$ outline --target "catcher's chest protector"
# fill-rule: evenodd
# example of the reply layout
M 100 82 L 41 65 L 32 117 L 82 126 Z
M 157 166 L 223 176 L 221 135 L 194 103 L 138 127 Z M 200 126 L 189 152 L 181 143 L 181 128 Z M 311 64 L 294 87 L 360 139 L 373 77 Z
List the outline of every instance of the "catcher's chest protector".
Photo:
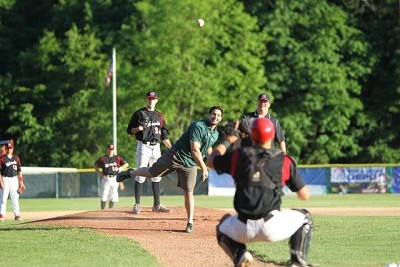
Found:
M 282 190 L 283 186 L 281 182 L 282 180 L 282 168 L 284 156 L 283 152 L 279 150 L 275 149 L 268 149 L 268 150 L 250 147 L 246 147 L 242 149 L 248 157 L 252 165 L 251 170 L 249 174 L 249 185 L 266 188 L 273 190 L 279 195 L 283 194 Z

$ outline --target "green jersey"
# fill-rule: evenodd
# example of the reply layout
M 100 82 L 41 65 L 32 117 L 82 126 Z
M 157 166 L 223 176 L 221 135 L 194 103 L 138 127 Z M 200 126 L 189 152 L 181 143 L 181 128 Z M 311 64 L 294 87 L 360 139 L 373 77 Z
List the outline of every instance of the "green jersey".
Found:
M 185 167 L 192 167 L 197 165 L 191 152 L 190 140 L 197 141 L 200 145 L 200 150 L 203 157 L 205 159 L 207 150 L 217 141 L 219 134 L 216 127 L 212 130 L 208 119 L 200 120 L 192 123 L 173 146 L 173 148 L 177 151 L 176 155 L 179 160 L 181 160 Z

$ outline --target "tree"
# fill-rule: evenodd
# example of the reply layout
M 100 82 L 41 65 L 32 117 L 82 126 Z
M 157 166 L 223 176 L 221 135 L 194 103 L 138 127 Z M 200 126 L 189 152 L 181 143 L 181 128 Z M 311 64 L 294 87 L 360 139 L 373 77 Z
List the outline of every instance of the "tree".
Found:
M 301 163 L 325 163 L 344 162 L 347 158 L 356 156 L 361 150 L 358 140 L 363 133 L 358 120 L 359 114 L 364 109 L 360 97 L 362 87 L 360 81 L 365 80 L 371 69 L 375 59 L 370 56 L 370 47 L 361 31 L 352 26 L 349 16 L 339 7 L 323 1 L 309 0 L 305 1 L 278 1 L 273 4 L 269 2 L 257 5 L 260 8 L 252 11 L 259 16 L 260 23 L 269 36 L 267 44 L 268 54 L 265 60 L 266 72 L 269 81 L 268 85 L 275 99 L 272 107 L 279 117 L 287 138 L 289 153 L 295 155 Z
M 365 149 L 352 161 L 381 162 L 395 163 L 400 161 L 400 126 L 398 122 L 400 115 L 400 15 L 399 17 L 400 3 L 398 0 L 371 1 L 353 1 L 343 0 L 344 5 L 356 20 L 356 24 L 366 35 L 369 43 L 371 44 L 374 55 L 377 59 L 373 67 L 373 71 L 366 81 L 363 83 L 362 100 L 365 107 L 363 114 L 363 127 L 364 133 L 360 141 L 361 146 Z

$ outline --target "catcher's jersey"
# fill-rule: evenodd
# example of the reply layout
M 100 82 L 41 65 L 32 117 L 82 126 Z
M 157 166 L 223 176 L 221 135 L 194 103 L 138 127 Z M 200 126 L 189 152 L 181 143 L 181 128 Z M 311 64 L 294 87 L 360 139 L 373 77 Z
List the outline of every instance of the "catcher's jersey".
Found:
M 116 175 L 118 172 L 119 167 L 125 164 L 126 162 L 123 158 L 117 155 L 113 155 L 112 157 L 107 156 L 109 155 L 104 155 L 97 159 L 94 165 L 98 167 L 101 167 L 104 175 Z
M 259 185 L 255 185 L 251 182 L 255 176 L 251 177 L 254 166 L 249 157 L 242 148 L 240 148 L 221 156 L 216 156 L 213 161 L 215 169 L 218 173 L 227 173 L 231 175 L 235 181 L 236 189 L 234 200 L 234 207 L 237 212 L 248 217 L 261 218 L 273 210 L 280 210 L 281 202 L 281 197 L 280 192 Z M 274 148 L 269 149 L 259 149 L 257 152 L 257 158 L 267 156 L 266 160 L 263 164 L 263 166 L 273 182 L 288 186 L 291 191 L 296 192 L 306 185 L 298 172 L 294 161 L 288 156 L 283 154 L 283 152 Z M 268 158 L 268 155 L 277 155 L 273 156 Z
M 12 177 L 17 176 L 20 171 L 21 173 L 21 162 L 18 156 L 14 155 L 10 156 L 6 155 L 4 155 L 0 157 L 0 172 L 2 176 L 8 177 Z
M 169 132 L 164 117 L 162 113 L 156 110 L 155 111 L 151 111 L 144 107 L 134 112 L 131 118 L 127 128 L 127 133 L 131 135 L 131 129 L 138 127 L 141 119 L 141 112 L 145 113 L 148 117 L 149 121 L 146 128 L 142 131 L 137 132 L 135 135 L 136 140 L 140 141 L 157 142 L 161 140 L 168 139 Z

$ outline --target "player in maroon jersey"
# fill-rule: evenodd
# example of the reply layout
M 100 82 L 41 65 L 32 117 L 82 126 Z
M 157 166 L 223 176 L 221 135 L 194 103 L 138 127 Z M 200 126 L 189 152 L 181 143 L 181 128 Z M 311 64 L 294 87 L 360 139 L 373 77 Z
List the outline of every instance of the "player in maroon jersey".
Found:
M 8 197 L 10 196 L 12 201 L 12 206 L 14 214 L 16 220 L 22 221 L 22 218 L 20 217 L 19 194 L 19 188 L 25 188 L 23 176 L 21 170 L 21 162 L 18 156 L 13 154 L 14 147 L 11 142 L 7 144 L 6 149 L 7 154 L 0 157 L 0 179 L 2 183 L 3 190 L 0 205 L 0 221 L 3 221 L 6 213 L 6 206 Z
M 119 201 L 119 197 L 118 190 L 119 184 L 116 180 L 116 174 L 129 166 L 129 163 L 125 161 L 122 157 L 114 154 L 114 145 L 111 144 L 107 145 L 107 150 L 106 154 L 98 158 L 94 163 L 94 167 L 97 173 L 102 177 L 101 182 L 101 209 L 105 209 L 107 200 L 109 200 L 109 208 L 113 208 L 115 203 Z M 102 169 L 100 172 L 100 168 Z

